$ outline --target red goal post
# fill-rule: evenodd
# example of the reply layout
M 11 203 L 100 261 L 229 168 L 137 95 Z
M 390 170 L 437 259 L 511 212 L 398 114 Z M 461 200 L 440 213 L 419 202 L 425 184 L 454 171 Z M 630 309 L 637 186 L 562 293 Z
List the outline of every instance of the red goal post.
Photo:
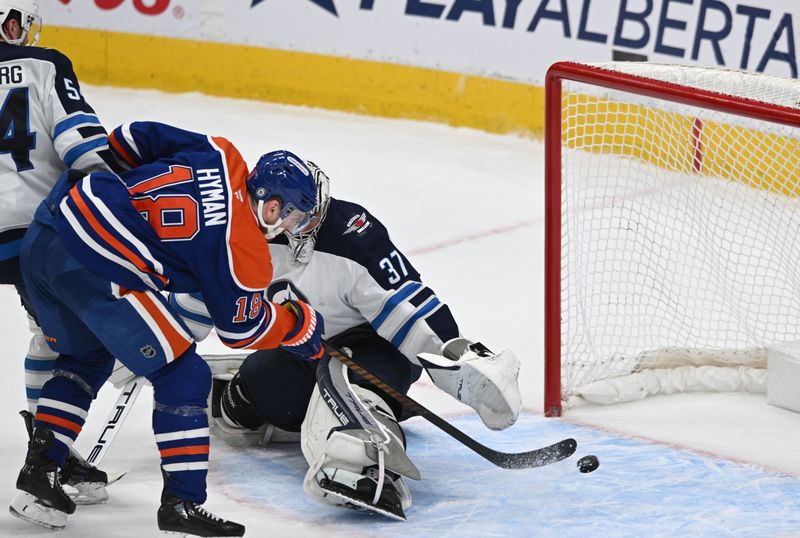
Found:
M 764 345 L 800 337 L 800 321 L 794 323 L 794 310 L 778 298 L 786 284 L 794 295 L 793 264 L 779 270 L 779 286 L 759 288 L 758 294 L 775 295 L 774 303 L 762 304 L 762 298 L 744 297 L 741 305 L 735 303 L 753 287 L 751 283 L 774 278 L 764 271 L 761 251 L 756 251 L 758 232 L 766 235 L 777 258 L 781 249 L 779 234 L 794 212 L 795 201 L 800 197 L 800 163 L 800 83 L 794 80 L 726 70 L 633 63 L 584 64 L 560 61 L 549 68 L 545 82 L 545 374 L 544 408 L 546 416 L 559 416 L 578 384 L 620 377 L 642 369 L 642 359 L 661 349 L 701 358 L 694 366 L 703 366 L 709 355 L 712 367 L 727 365 L 725 357 L 750 349 L 744 362 L 753 360 L 764 367 Z M 719 224 L 726 216 L 737 224 L 756 211 L 770 211 L 772 206 L 781 206 L 762 220 L 775 220 L 775 228 L 755 232 Z M 775 332 L 753 320 L 776 311 Z M 677 228 L 694 219 L 712 231 L 695 232 L 688 224 L 686 236 Z M 722 279 L 718 298 L 703 279 L 695 282 L 697 276 Z M 707 222 L 703 214 L 720 205 L 726 206 Z M 703 254 L 703 249 L 720 248 L 720 262 L 712 260 L 718 254 Z M 683 213 L 699 199 L 704 206 Z M 699 258 L 710 258 L 709 266 L 695 264 Z M 675 290 L 660 289 L 674 278 Z M 629 338 L 632 342 L 631 357 L 624 348 Z M 616 324 L 613 330 L 597 329 L 607 323 Z M 581 211 L 592 216 L 570 220 Z M 630 246 L 634 252 L 613 254 Z M 751 151 L 760 154 L 751 159 L 744 155 Z M 675 306 L 675 312 L 668 315 L 663 311 Z M 614 369 L 628 361 L 622 372 Z M 673 268 L 657 268 L 660 262 Z

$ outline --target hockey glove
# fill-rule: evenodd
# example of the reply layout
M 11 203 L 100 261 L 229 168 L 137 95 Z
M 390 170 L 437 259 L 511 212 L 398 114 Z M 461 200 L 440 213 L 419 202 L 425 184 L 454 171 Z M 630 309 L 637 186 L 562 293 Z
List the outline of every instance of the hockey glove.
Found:
M 480 343 L 474 343 L 464 338 L 455 338 L 442 345 L 442 356 L 423 352 L 417 356 L 418 361 L 425 368 L 435 385 L 460 401 L 476 410 L 486 426 L 493 430 L 502 430 L 516 423 L 521 406 L 521 397 L 518 386 L 519 360 L 509 349 L 495 355 Z
M 285 337 L 280 347 L 301 358 L 320 359 L 324 354 L 321 338 L 324 332 L 324 321 L 322 315 L 305 302 L 297 300 L 289 300 L 280 305 L 297 316 L 297 321 L 294 327 Z

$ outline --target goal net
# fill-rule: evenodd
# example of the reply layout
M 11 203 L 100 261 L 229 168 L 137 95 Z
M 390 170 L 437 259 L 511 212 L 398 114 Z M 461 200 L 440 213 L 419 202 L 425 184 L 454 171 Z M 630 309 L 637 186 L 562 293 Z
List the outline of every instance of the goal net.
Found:
M 727 70 L 639 63 L 574 64 L 565 62 L 552 65 L 546 80 L 546 230 L 545 414 L 559 415 L 563 407 L 585 400 L 608 403 L 679 391 L 710 390 L 764 390 L 767 344 L 800 339 L 800 81 Z

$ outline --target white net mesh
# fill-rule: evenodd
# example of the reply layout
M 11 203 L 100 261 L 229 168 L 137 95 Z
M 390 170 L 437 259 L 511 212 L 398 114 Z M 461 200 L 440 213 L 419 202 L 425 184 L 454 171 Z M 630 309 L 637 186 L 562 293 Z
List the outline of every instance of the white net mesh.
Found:
M 567 400 L 591 383 L 665 365 L 764 366 L 764 345 L 800 338 L 800 189 L 800 129 L 655 98 L 564 80 L 562 86 L 561 369 L 562 399 Z M 800 81 L 724 70 L 631 63 L 599 64 L 599 67 L 767 103 L 797 108 L 800 101 Z

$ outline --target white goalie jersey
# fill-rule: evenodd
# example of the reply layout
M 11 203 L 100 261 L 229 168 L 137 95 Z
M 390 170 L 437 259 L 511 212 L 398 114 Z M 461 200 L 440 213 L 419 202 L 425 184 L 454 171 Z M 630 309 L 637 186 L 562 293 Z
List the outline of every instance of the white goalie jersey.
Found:
M 56 50 L 33 47 L 22 47 L 0 44 L 0 126 L 3 136 L 0 140 L 0 171 L 2 175 L 0 195 L 0 232 L 29 226 L 36 208 L 66 168 L 75 168 L 87 171 L 95 169 L 109 169 L 113 159 L 109 151 L 107 134 L 93 110 L 84 99 L 69 59 Z
M 354 203 L 332 199 L 326 216 L 317 235 L 314 253 L 307 263 L 296 262 L 286 236 L 279 236 L 269 244 L 273 267 L 273 280 L 267 291 L 267 299 L 279 303 L 289 299 L 298 299 L 308 302 L 323 315 L 325 322 L 325 338 L 331 338 L 349 329 L 368 323 L 382 337 L 391 343 L 414 363 L 419 353 L 440 353 L 443 342 L 459 336 L 459 330 L 448 306 L 440 300 L 432 290 L 421 282 L 420 275 L 390 239 L 386 228 L 365 209 Z M 180 294 L 171 300 L 196 335 L 202 336 L 210 330 L 211 326 L 200 297 Z

